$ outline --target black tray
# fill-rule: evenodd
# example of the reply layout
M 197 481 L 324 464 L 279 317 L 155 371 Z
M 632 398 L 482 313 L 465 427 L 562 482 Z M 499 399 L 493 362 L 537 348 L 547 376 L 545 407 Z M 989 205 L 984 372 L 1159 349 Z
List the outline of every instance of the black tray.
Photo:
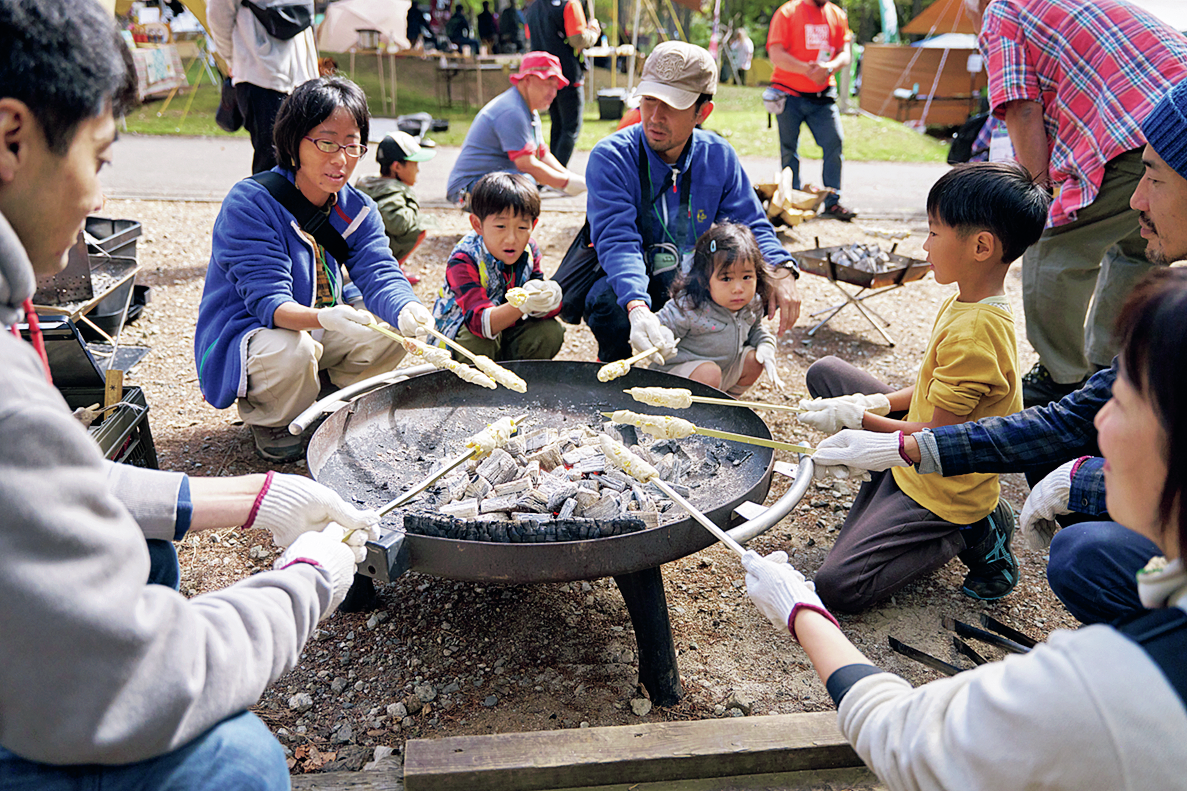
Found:
M 927 262 L 898 255 L 892 252 L 888 254 L 894 267 L 880 272 L 873 272 L 833 263 L 829 259 L 831 253 L 845 249 L 843 245 L 793 252 L 802 271 L 869 289 L 878 289 L 920 280 L 930 271 L 930 266 Z

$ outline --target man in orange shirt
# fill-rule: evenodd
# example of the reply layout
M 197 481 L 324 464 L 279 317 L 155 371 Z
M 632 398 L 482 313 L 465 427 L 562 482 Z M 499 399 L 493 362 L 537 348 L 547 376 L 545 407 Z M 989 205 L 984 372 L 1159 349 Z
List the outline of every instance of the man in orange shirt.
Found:
M 549 52 L 560 60 L 563 76 L 568 84 L 559 90 L 549 109 L 551 119 L 550 150 L 560 164 L 567 167 L 581 130 L 584 105 L 582 93 L 583 76 L 586 68 L 582 52 L 596 43 L 601 35 L 601 29 L 597 19 L 586 17 L 582 0 L 537 0 L 529 5 L 525 12 L 531 50 Z
M 850 64 L 849 44 L 852 38 L 844 11 L 828 0 L 789 0 L 775 12 L 771 20 L 767 42 L 768 54 L 774 67 L 771 88 L 784 102 L 783 110 L 777 114 L 782 168 L 792 168 L 794 188 L 800 188 L 798 141 L 801 124 L 806 123 L 823 152 L 823 183 L 837 191 L 826 198 L 823 216 L 848 221 L 857 215 L 840 204 L 843 135 L 836 103 L 836 86 L 832 75 Z

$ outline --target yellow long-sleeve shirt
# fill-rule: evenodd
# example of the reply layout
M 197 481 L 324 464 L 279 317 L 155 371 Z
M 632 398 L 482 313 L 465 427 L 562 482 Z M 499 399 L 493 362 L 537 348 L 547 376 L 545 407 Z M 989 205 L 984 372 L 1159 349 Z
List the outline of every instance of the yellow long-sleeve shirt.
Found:
M 1003 416 L 1019 411 L 1022 405 L 1014 316 L 1000 303 L 1009 303 L 997 298 L 975 303 L 958 302 L 956 295 L 947 300 L 938 312 L 910 405 L 907 421 L 930 422 L 937 406 L 971 421 L 990 416 Z M 899 488 L 916 502 L 946 520 L 959 525 L 971 524 L 987 516 L 996 506 L 1001 491 L 997 474 L 970 474 L 955 476 L 921 475 L 912 467 L 895 467 L 892 472 Z

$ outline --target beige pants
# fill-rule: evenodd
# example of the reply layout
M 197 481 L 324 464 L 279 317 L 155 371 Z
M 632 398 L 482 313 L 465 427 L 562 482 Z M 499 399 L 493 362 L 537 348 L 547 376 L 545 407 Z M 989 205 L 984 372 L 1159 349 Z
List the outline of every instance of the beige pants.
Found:
M 316 401 L 320 388 L 319 371 L 327 370 L 332 384 L 341 387 L 394 369 L 404 356 L 405 350 L 401 345 L 376 332 L 373 339 L 360 344 L 346 341 L 341 334 L 325 331 L 320 341 L 315 340 L 309 332 L 278 329 L 262 329 L 250 338 L 247 351 L 247 396 L 237 401 L 240 418 L 247 424 L 272 427 L 285 426 Z

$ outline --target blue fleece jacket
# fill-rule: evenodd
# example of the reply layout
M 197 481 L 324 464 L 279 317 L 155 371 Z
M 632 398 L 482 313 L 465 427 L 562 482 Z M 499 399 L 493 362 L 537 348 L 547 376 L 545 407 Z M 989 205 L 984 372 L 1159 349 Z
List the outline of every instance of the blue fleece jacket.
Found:
M 272 328 L 275 309 L 288 301 L 312 308 L 316 292 L 315 259 L 312 243 L 300 233 L 295 217 L 270 196 L 266 188 L 249 178 L 238 182 L 227 195 L 214 225 L 211 255 L 195 331 L 195 355 L 202 394 L 213 407 L 225 409 L 246 393 L 246 357 L 248 340 L 257 330 Z M 336 262 L 327 251 L 327 262 L 344 264 L 354 284 L 361 290 L 368 310 L 394 326 L 401 308 L 417 298 L 403 273 L 391 254 L 381 216 L 373 200 L 349 185 L 338 193 L 336 206 L 330 211 L 330 223 L 346 240 L 350 254 L 345 262 Z M 273 170 L 293 182 L 295 173 L 278 167 Z
M 634 124 L 603 139 L 592 149 L 586 169 L 587 211 L 593 245 L 621 306 L 637 299 L 651 304 L 641 236 L 636 223 L 640 211 L 646 211 L 646 222 L 654 222 L 655 213 L 647 207 L 647 201 L 659 191 L 673 166 L 663 162 L 647 144 L 641 144 L 649 161 L 652 196 L 641 195 L 638 158 L 643 124 Z M 691 169 L 690 209 L 693 232 L 684 238 L 685 253 L 715 221 L 732 221 L 750 226 L 766 261 L 774 267 L 795 259 L 781 246 L 732 147 L 720 136 L 697 128 L 675 167 L 682 171 Z M 663 241 L 662 229 L 654 240 Z

